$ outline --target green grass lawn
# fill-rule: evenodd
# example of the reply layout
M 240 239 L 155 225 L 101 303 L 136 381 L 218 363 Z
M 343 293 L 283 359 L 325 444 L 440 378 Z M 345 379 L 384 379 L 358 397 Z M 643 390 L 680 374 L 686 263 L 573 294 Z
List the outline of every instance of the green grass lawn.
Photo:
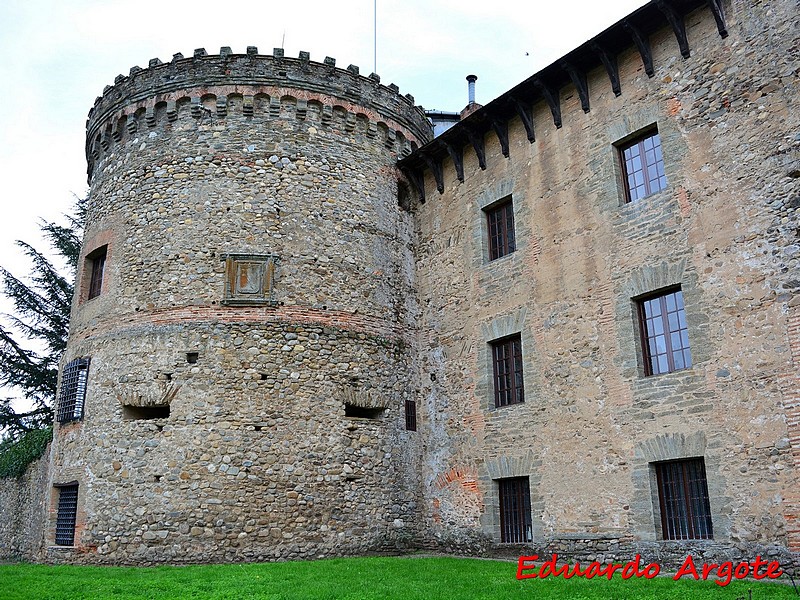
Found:
M 743 581 L 720 587 L 712 582 L 674 581 L 668 577 L 622 580 L 618 577 L 611 581 L 604 579 L 516 579 L 516 563 L 443 557 L 370 557 L 282 563 L 156 567 L 150 568 L 53 566 L 21 564 L 0 566 L 0 599 L 171 599 L 275 599 L 345 600 L 526 599 L 568 600 L 667 599 L 690 600 L 704 598 L 756 600 L 800 598 L 791 585 Z

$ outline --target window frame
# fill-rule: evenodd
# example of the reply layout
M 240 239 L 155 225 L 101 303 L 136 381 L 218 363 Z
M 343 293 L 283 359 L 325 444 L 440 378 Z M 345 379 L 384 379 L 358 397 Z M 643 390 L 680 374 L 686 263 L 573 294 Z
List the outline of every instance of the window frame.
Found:
M 663 461 L 652 463 L 655 469 L 656 485 L 661 521 L 661 539 L 671 541 L 713 539 L 713 522 L 708 491 L 705 463 L 703 457 L 695 457 L 686 459 Z
M 229 306 L 277 306 L 278 302 L 275 297 L 275 271 L 280 258 L 275 254 L 261 254 L 227 253 L 220 256 L 225 262 L 225 283 L 224 294 L 221 304 Z
M 59 484 L 54 486 L 59 491 L 56 513 L 56 518 L 54 534 L 54 541 L 55 545 L 60 546 L 71 547 L 75 545 L 75 540 L 79 493 L 79 485 L 76 481 L 71 483 Z
M 417 408 L 415 400 L 405 399 L 405 429 L 408 431 L 417 431 Z
M 483 208 L 487 230 L 488 252 L 488 261 L 491 262 L 512 254 L 517 250 L 516 242 L 514 208 L 512 196 L 508 196 L 487 207 Z M 498 242 L 494 243 L 495 238 Z
M 103 245 L 90 253 L 85 257 L 88 263 L 86 271 L 89 277 L 87 289 L 87 300 L 94 299 L 102 294 L 108 253 L 108 245 Z
M 529 476 L 497 479 L 500 532 L 500 543 L 514 544 L 527 543 L 533 542 L 532 514 L 530 496 L 530 485 Z
M 524 403 L 524 369 L 522 339 L 520 332 L 490 342 L 491 351 L 492 373 L 494 407 L 499 408 Z M 512 362 L 512 369 L 501 372 L 500 364 Z M 504 355 L 500 357 L 500 351 L 505 351 Z
M 621 168 L 622 184 L 624 192 L 624 200 L 626 204 L 640 201 L 667 188 L 668 184 L 666 176 L 663 155 L 663 147 L 657 127 L 651 127 L 639 132 L 626 140 L 616 145 L 619 163 Z M 640 171 L 644 176 L 643 181 L 644 191 L 641 196 L 637 190 L 634 198 L 634 193 L 640 186 L 632 185 L 630 178 Z M 629 173 L 629 159 L 632 163 L 635 158 L 640 158 L 642 168 Z M 647 172 L 651 166 L 656 169 L 656 178 L 651 180 Z M 636 157 L 632 156 L 628 158 L 625 153 L 634 148 L 639 152 Z M 646 147 L 646 141 L 655 139 L 654 146 L 651 150 Z M 652 150 L 653 154 L 653 163 L 647 162 L 648 153 Z M 658 185 L 656 190 L 654 183 Z
M 692 368 L 693 363 L 686 316 L 685 303 L 681 287 L 677 286 L 661 290 L 636 299 L 637 322 L 640 334 L 641 352 L 645 377 L 660 375 Z M 654 368 L 653 361 L 654 357 L 651 348 L 651 339 L 656 345 L 658 336 L 663 336 L 665 352 L 656 352 L 655 356 L 657 365 L 659 356 L 666 356 L 666 370 Z M 659 301 L 660 314 L 652 316 L 648 315 L 647 304 L 656 300 Z M 655 330 L 651 332 L 647 324 L 651 321 L 661 321 L 661 333 Z M 669 308 L 668 297 L 675 295 L 675 311 Z M 675 348 L 672 339 L 673 335 L 678 335 L 681 344 L 680 348 Z M 675 357 L 676 352 L 680 352 L 683 366 L 676 366 Z M 673 330 L 670 320 L 670 314 L 674 314 L 677 322 L 677 328 Z
M 91 360 L 88 356 L 74 359 L 65 365 L 62 371 L 61 381 L 56 408 L 56 421 L 61 424 L 78 421 L 83 419 L 85 399 L 88 386 L 88 373 Z

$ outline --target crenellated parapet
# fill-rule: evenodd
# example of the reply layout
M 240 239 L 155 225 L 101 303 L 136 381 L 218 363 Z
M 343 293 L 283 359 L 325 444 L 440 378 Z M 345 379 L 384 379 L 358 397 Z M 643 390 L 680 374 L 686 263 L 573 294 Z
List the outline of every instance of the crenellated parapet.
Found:
M 88 116 L 86 150 L 89 178 L 103 153 L 124 139 L 177 120 L 186 116 L 207 124 L 227 117 L 229 113 L 239 112 L 245 117 L 261 116 L 268 119 L 289 118 L 314 121 L 323 127 L 332 126 L 380 143 L 403 156 L 432 139 L 432 131 L 421 107 L 415 106 L 413 95 L 401 95 L 397 85 L 382 85 L 377 74 L 362 77 L 357 66 L 351 64 L 345 69 L 336 67 L 336 60 L 327 56 L 322 63 L 310 61 L 309 52 L 300 52 L 298 58 L 285 57 L 282 49 L 275 48 L 272 55 L 260 55 L 255 47 L 249 46 L 246 54 L 232 54 L 230 47 L 222 47 L 219 55 L 209 55 L 201 47 L 189 59 L 178 52 L 167 64 L 156 58 L 149 61 L 148 68 L 132 67 L 128 76 L 118 75 L 97 99 Z

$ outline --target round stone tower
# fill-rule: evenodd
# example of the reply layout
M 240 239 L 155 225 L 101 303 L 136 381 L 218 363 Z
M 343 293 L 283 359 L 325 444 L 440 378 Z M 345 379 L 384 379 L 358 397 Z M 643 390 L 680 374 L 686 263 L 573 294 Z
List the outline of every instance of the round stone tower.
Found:
M 376 75 L 360 76 L 357 67 L 337 68 L 332 58 L 315 64 L 305 52 L 298 58 L 259 55 L 252 47 L 244 54 L 196 52 L 119 76 L 90 111 L 86 130 L 90 197 L 68 347 L 62 368 L 52 470 L 50 553 L 65 560 L 95 562 L 185 562 L 312 557 L 395 548 L 414 537 L 417 441 L 413 430 L 410 335 L 413 324 L 411 218 L 398 204 L 397 157 L 431 139 L 431 129 L 421 109 Z M 73 495 L 75 522 L 71 545 L 68 524 Z

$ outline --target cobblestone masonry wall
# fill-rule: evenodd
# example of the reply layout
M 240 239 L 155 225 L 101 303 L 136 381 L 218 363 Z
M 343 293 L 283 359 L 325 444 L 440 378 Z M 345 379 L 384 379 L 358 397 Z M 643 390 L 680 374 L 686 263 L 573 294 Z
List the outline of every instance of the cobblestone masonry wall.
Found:
M 614 97 L 604 68 L 588 74 L 591 110 L 584 115 L 574 86 L 561 89 L 562 128 L 556 129 L 546 103 L 534 107 L 535 142 L 531 144 L 518 117 L 509 122 L 509 158 L 504 157 L 494 132 L 485 135 L 487 169 L 482 171 L 470 146 L 464 152 L 464 183 L 459 182 L 451 160 L 444 161 L 444 194 L 440 195 L 430 171 L 426 180 L 427 203 L 417 206 L 422 371 L 420 397 L 428 453 L 423 472 L 425 491 L 423 512 L 439 547 L 518 555 L 524 549 L 499 545 L 498 478 L 529 477 L 535 543 L 523 551 L 546 555 L 555 550 L 577 558 L 628 559 L 639 551 L 649 560 L 673 563 L 690 551 L 708 558 L 767 554 L 789 560 L 788 552 L 800 550 L 798 527 L 798 306 L 798 119 L 796 2 L 734 2 L 728 9 L 728 38 L 721 39 L 709 10 L 698 10 L 686 19 L 692 57 L 683 60 L 669 27 L 650 38 L 656 75 L 648 79 L 635 48 L 619 57 L 622 96 Z M 662 542 L 652 462 L 689 457 L 705 458 L 714 530 L 714 541 Z M 693 368 L 653 377 L 644 377 L 633 298 L 675 284 L 684 291 Z M 656 124 L 662 141 L 668 188 L 641 201 L 624 204 L 615 142 Z M 495 409 L 492 398 L 490 340 L 521 333 L 524 367 L 525 403 Z M 483 208 L 509 195 L 513 198 L 517 251 L 489 263 Z
M 50 456 L 50 452 L 46 451 L 42 457 L 30 465 L 25 474 L 18 479 L 0 479 L 0 561 L 29 560 L 38 555 L 41 550 L 43 533 L 46 526 L 46 511 L 44 506 L 48 493 Z
M 79 281 L 67 360 L 91 356 L 84 420 L 57 428 L 53 481 L 79 481 L 78 550 L 48 547 L 47 560 L 138 563 L 304 558 L 402 548 L 416 536 L 416 480 L 411 469 L 420 453 L 413 433 L 405 431 L 404 402 L 412 393 L 406 329 L 412 317 L 411 216 L 398 207 L 396 158 L 430 136 L 429 124 L 410 98 L 356 71 L 283 56 L 230 55 L 224 47 L 220 56 L 183 57 L 120 77 L 97 101 L 89 120 L 90 205 L 83 253 L 89 257 Z M 106 263 L 101 295 L 87 300 L 93 253 L 106 246 Z M 257 277 L 251 270 L 238 297 L 241 273 L 231 273 L 231 255 L 265 268 Z M 255 305 L 246 299 L 250 279 L 256 281 Z
M 299 57 L 199 53 L 118 77 L 89 114 L 87 150 L 93 190 L 67 359 L 91 356 L 84 420 L 57 427 L 46 502 L 51 511 L 41 550 L 34 536 L 15 552 L 50 561 L 145 563 L 297 558 L 420 547 L 483 555 L 559 554 L 569 559 L 678 562 L 689 552 L 706 559 L 767 556 L 789 562 L 800 548 L 800 331 L 797 228 L 798 195 L 797 22 L 793 1 L 734 1 L 726 7 L 728 38 L 721 38 L 707 7 L 685 18 L 692 56 L 683 59 L 669 27 L 649 37 L 656 73 L 649 79 L 633 46 L 618 56 L 622 94 L 616 98 L 602 69 L 587 73 L 591 110 L 586 114 L 572 85 L 559 90 L 564 126 L 556 130 L 547 104 L 533 106 L 534 144 L 519 119 L 511 118 L 507 159 L 494 132 L 485 137 L 487 170 L 466 147 L 463 183 L 445 159 L 443 196 L 428 171 L 425 203 L 399 209 L 396 160 L 428 141 L 429 129 L 412 99 L 370 77 Z M 662 541 L 653 462 L 692 457 L 705 459 L 715 539 L 680 543 Z M 633 298 L 676 284 L 684 291 L 693 368 L 654 377 L 644 377 Z M 663 144 L 668 188 L 636 203 L 624 204 L 615 143 L 655 124 Z M 494 409 L 489 341 L 520 333 L 523 348 L 525 403 Z M 500 544 L 498 479 L 529 479 L 534 542 L 524 546 Z M 484 208 L 509 195 L 514 199 L 517 250 L 489 263 Z M 75 480 L 80 483 L 75 547 L 52 546 L 57 484 Z M 240 302 L 253 282 L 231 268 L 255 260 L 267 282 L 257 306 Z M 92 257 L 104 247 L 107 259 L 101 295 L 88 301 Z M 419 432 L 403 430 L 404 400 L 418 400 Z

